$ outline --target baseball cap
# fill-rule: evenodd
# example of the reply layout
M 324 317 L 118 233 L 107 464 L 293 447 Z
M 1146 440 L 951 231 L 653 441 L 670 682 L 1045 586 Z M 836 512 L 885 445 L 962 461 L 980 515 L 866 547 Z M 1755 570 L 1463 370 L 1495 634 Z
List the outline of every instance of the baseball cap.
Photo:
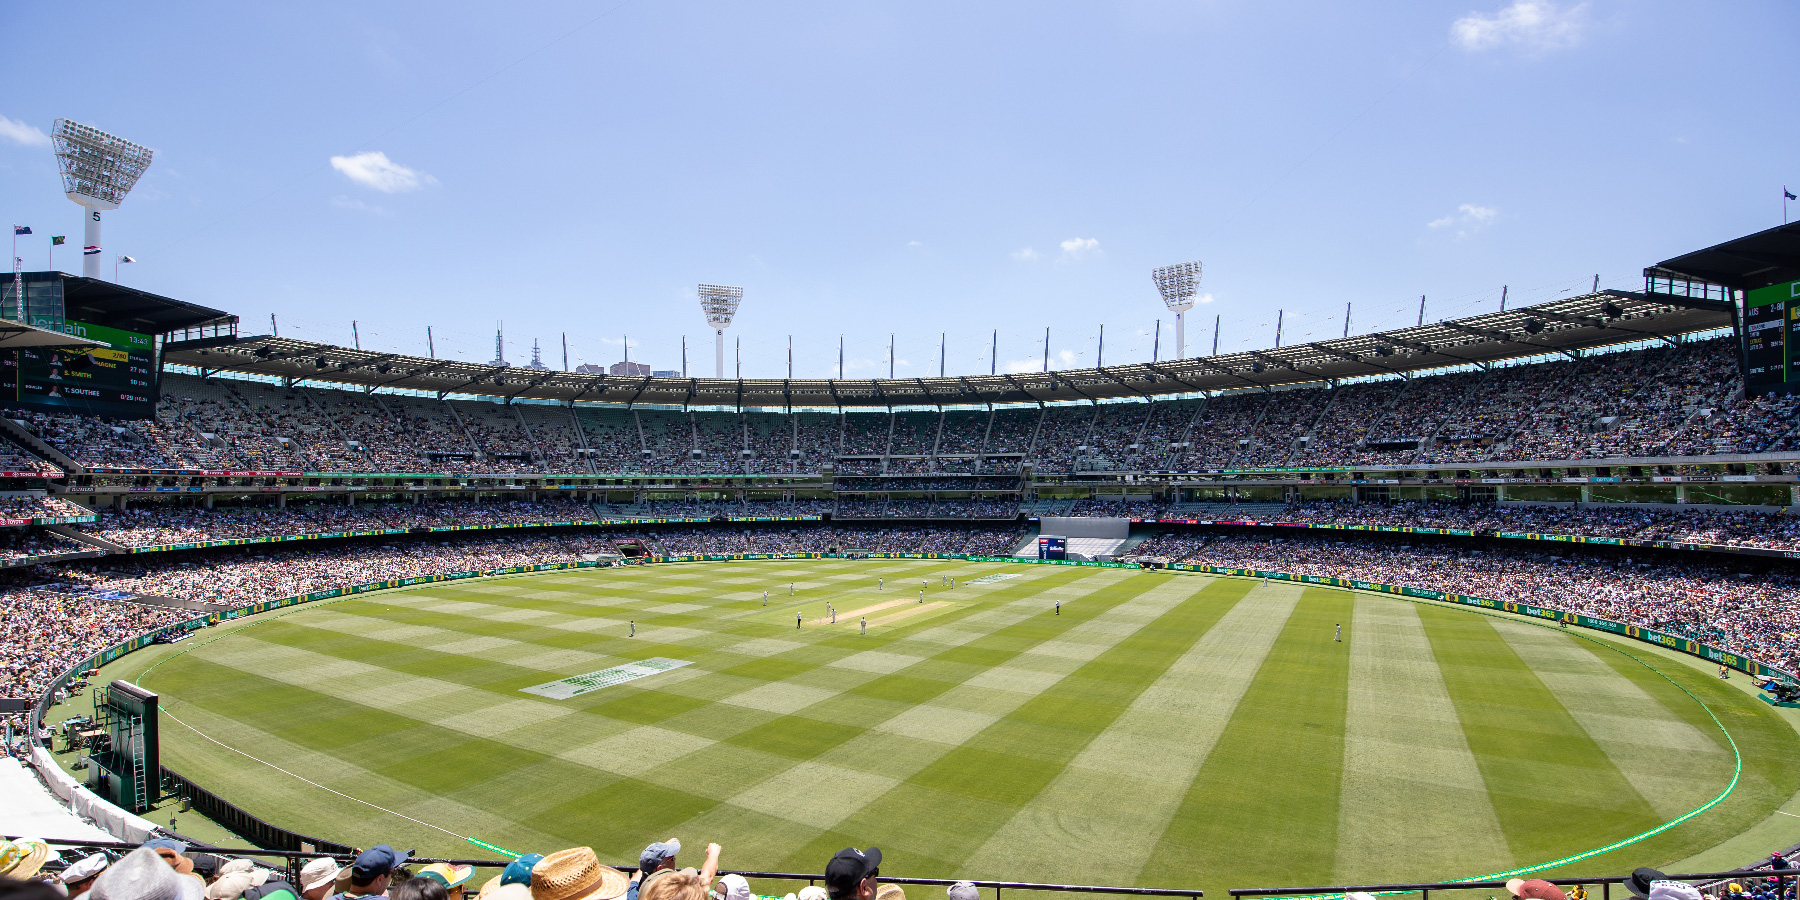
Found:
M 503 886 L 511 884 L 520 884 L 529 887 L 533 868 L 536 864 L 544 858 L 542 854 L 530 853 L 518 858 L 509 863 L 503 870 L 499 878 L 498 886 Z
M 330 857 L 321 857 L 308 862 L 302 869 L 300 875 L 300 887 L 303 892 L 315 889 L 325 884 L 335 882 L 342 868 Z
M 466 865 L 458 866 L 447 863 L 433 863 L 418 871 L 417 876 L 431 879 L 438 882 L 446 888 L 457 888 L 467 883 L 471 878 L 474 872 L 473 866 Z
M 678 855 L 681 849 L 681 845 L 678 839 L 669 839 L 671 840 L 650 844 L 640 855 L 640 868 L 648 869 L 658 865 L 661 861 Z
M 367 883 L 403 865 L 410 855 L 410 851 L 403 852 L 394 850 L 389 844 L 378 844 L 358 855 L 352 866 L 352 878 L 359 883 Z
M 976 888 L 970 881 L 960 881 L 947 888 L 947 893 L 949 900 L 978 900 L 979 894 Z
M 800 890 L 797 896 L 797 900 L 828 900 L 828 895 L 826 891 L 822 886 L 816 885 L 808 885 Z
M 853 892 L 861 881 L 877 871 L 882 857 L 880 849 L 871 845 L 866 851 L 851 847 L 839 851 L 829 862 L 823 875 L 827 890 L 833 897 Z

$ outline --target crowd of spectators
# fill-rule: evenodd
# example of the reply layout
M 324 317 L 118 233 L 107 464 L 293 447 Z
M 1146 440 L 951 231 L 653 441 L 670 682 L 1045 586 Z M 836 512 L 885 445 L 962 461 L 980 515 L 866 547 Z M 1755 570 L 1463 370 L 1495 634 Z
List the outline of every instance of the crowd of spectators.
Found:
M 1800 607 L 1792 601 L 1800 592 L 1800 577 L 1780 572 L 1746 573 L 1737 564 L 1627 556 L 1562 555 L 1531 550 L 1372 539 L 1342 540 L 1329 537 L 1291 534 L 1271 536 L 1192 532 L 1161 533 L 1132 549 L 1131 558 L 1356 579 L 1551 607 L 1680 634 L 1792 671 L 1800 660 Z
M 128 546 L 152 546 L 213 540 L 426 527 L 594 521 L 592 505 L 568 499 L 533 500 L 493 501 L 436 500 L 413 503 L 311 503 L 274 507 L 206 507 L 147 504 L 122 510 L 100 509 L 98 522 L 86 529 L 106 540 Z
M 1465 372 L 1269 392 L 1253 391 L 1196 399 L 946 412 L 754 413 L 567 407 L 424 398 L 169 375 L 154 419 L 109 421 L 34 412 L 21 420 L 44 440 L 85 466 L 207 470 L 675 475 L 816 473 L 828 463 L 840 474 L 929 475 L 973 471 L 979 454 L 1024 453 L 1041 472 L 1132 469 L 1186 471 L 1238 467 L 1406 464 L 1427 465 L 1753 453 L 1800 448 L 1800 397 L 1743 398 L 1730 341 L 1721 339 Z M 54 465 L 11 449 L 13 470 Z
M 191 617 L 193 613 L 161 607 L 89 599 L 40 588 L 0 587 L 0 697 L 38 698 L 56 676 L 102 649 L 152 629 Z
M 502 537 L 473 540 L 413 541 L 313 549 L 220 548 L 164 561 L 152 556 L 65 566 L 58 574 L 69 582 L 89 589 L 167 597 L 230 606 L 324 590 L 340 586 L 450 572 L 495 569 L 522 565 L 580 561 L 612 548 L 605 539 L 585 533 Z
M 1289 505 L 1276 520 L 1293 523 L 1425 527 L 1494 532 L 1516 532 L 1578 535 L 1635 540 L 1717 544 L 1783 550 L 1800 550 L 1800 517 L 1781 513 L 1635 505 L 1467 504 L 1424 502 L 1364 503 L 1312 501 Z

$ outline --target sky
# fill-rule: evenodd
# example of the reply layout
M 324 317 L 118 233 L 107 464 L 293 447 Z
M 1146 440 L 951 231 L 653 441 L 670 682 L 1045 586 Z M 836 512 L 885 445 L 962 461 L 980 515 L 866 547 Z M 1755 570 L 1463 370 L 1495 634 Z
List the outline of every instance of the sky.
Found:
M 71 234 L 54 267 L 80 272 L 81 210 L 64 197 L 47 134 L 59 116 L 105 129 L 156 151 L 151 168 L 105 225 L 103 273 L 132 286 L 241 315 L 243 333 L 287 336 L 399 352 L 437 355 L 487 362 L 503 321 L 508 362 L 526 364 L 537 341 L 547 364 L 609 363 L 623 358 L 679 370 L 685 337 L 690 375 L 713 375 L 713 336 L 698 308 L 697 282 L 743 286 L 745 300 L 726 336 L 726 376 L 763 377 L 798 377 L 836 377 L 841 339 L 846 378 L 887 377 L 898 377 L 1033 370 L 1062 368 L 1175 356 L 1174 324 L 1149 275 L 1160 264 L 1202 261 L 1201 301 L 1187 314 L 1186 355 L 1239 350 L 1308 339 L 1358 332 L 1400 327 L 1450 317 L 1542 300 L 1601 286 L 1641 290 L 1644 265 L 1782 223 L 1782 185 L 1800 190 L 1800 6 L 1775 0 L 1726 4 L 1461 0 L 1391 4 L 1213 2 L 1029 3 L 705 3 L 603 0 L 599 3 L 0 4 L 7 73 L 0 91 L 0 216 L 35 231 L 17 243 L 27 271 L 49 266 L 49 235 Z

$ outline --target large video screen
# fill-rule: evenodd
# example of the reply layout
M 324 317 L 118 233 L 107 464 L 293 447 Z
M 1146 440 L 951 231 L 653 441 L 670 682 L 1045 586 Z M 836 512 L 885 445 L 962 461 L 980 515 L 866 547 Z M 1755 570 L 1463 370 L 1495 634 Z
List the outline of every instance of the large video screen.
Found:
M 1746 346 L 1744 373 L 1746 392 L 1752 396 L 1774 393 L 1789 393 L 1800 389 L 1800 349 L 1800 280 L 1747 291 L 1744 323 Z
M 0 391 L 16 406 L 40 411 L 123 418 L 148 418 L 153 416 L 159 388 L 152 336 L 70 320 L 59 330 L 100 343 L 104 346 L 87 348 L 22 348 L 0 357 L 5 372 L 0 377 Z

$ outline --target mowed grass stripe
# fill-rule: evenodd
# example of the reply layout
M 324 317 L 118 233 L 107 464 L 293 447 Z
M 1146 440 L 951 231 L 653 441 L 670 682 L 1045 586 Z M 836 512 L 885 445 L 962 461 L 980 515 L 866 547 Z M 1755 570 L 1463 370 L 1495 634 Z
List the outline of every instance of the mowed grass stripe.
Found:
M 976 857 L 998 870 L 1029 871 L 1037 881 L 1072 882 L 1091 871 L 1093 859 L 1107 859 L 1125 883 L 1134 883 L 1155 846 L 1143 837 L 1164 830 L 1182 797 L 1169 786 L 1189 784 L 1216 741 L 1294 607 L 1301 589 L 1286 585 L 1256 585 L 1236 603 L 1126 709 L 1106 730 L 1095 736 L 1043 792 L 1038 794 L 983 845 Z M 1227 602 L 1222 591 L 1214 595 L 1223 609 Z M 1106 816 L 1093 815 L 1100 807 L 1109 810 Z
M 1707 801 L 1726 785 L 1732 772 L 1732 757 L 1706 734 L 1670 712 L 1650 694 L 1600 660 L 1580 642 L 1563 633 L 1524 623 L 1496 620 L 1494 626 L 1650 804 L 1660 819 L 1671 819 Z
M 540 846 L 553 838 L 519 826 L 495 800 L 511 791 L 539 789 L 549 783 L 581 777 L 581 770 L 533 755 L 495 748 L 378 710 L 198 662 L 163 680 L 160 690 L 195 699 L 174 714 L 218 740 L 379 806 L 479 836 L 503 833 L 522 845 Z M 328 834 L 364 847 L 388 840 L 465 855 L 467 846 L 436 831 L 331 795 L 204 741 L 174 721 L 163 725 L 162 763 L 270 821 L 308 834 Z M 469 761 L 492 754 L 473 778 L 462 766 L 446 772 L 442 767 L 444 752 L 471 754 Z M 449 778 L 425 788 L 418 779 Z
M 1346 644 L 1357 639 L 1349 592 L 1305 588 L 1282 633 L 1260 667 L 1222 735 L 1191 785 L 1139 881 L 1144 886 L 1201 886 L 1210 893 L 1231 886 L 1286 886 L 1330 883 L 1338 841 L 1338 807 L 1343 760 L 1349 654 Z M 1344 624 L 1344 644 L 1333 640 L 1336 624 Z M 1229 885 L 1221 877 L 1228 872 L 1235 878 Z
M 1512 856 L 1414 603 L 1358 594 L 1353 617 L 1342 786 L 1334 884 L 1436 879 L 1469 873 L 1502 871 L 1512 867 Z
M 1657 814 L 1529 666 L 1496 631 L 1491 618 L 1456 610 L 1421 606 L 1418 611 L 1486 787 L 1517 864 L 1543 862 L 1648 830 L 1659 823 Z M 1464 877 L 1486 873 L 1460 872 L 1444 876 Z
M 809 854 L 796 851 L 820 839 L 820 834 L 905 777 L 952 749 L 955 744 L 909 736 L 884 727 L 898 717 L 917 719 L 919 710 L 932 709 L 947 715 L 985 715 L 953 704 L 968 702 L 955 687 L 921 707 L 890 696 L 873 696 L 847 691 L 800 714 L 774 718 L 723 743 L 700 749 L 644 773 L 642 783 L 679 786 L 682 795 L 674 806 L 687 817 L 660 830 L 744 835 L 745 852 L 806 859 Z M 554 806 L 540 824 L 546 828 L 583 826 L 579 832 L 595 846 L 627 854 L 636 852 L 642 833 L 641 787 L 611 789 Z M 966 679 L 991 665 L 925 659 L 900 672 L 900 687 L 929 688 L 921 683 L 949 676 Z M 1096 612 L 1138 604 L 1158 580 L 1147 577 L 1127 586 L 1114 579 L 1100 579 L 1107 598 L 1087 607 Z M 1052 617 L 1061 621 L 1038 636 L 1039 641 L 1080 630 L 1089 623 L 1078 617 Z M 691 714 L 697 727 L 713 724 L 717 707 Z M 1010 706 L 1029 698 L 986 690 L 988 705 L 1000 694 Z M 771 754 L 781 762 L 773 769 L 755 767 L 762 757 L 745 754 Z
M 827 857 L 852 836 L 887 848 L 907 860 L 909 870 L 927 873 L 977 875 L 997 862 L 970 859 L 980 844 L 1052 780 L 1088 740 L 1105 729 L 1145 687 L 1154 682 L 1243 591 L 1219 582 L 1200 582 L 1169 574 L 1136 577 L 1119 589 L 1144 594 L 1141 606 L 1153 603 L 1162 610 L 1148 623 L 1134 617 L 1101 613 L 1084 622 L 1084 629 L 1112 640 L 1111 646 L 1049 683 L 1034 687 L 1022 703 L 958 746 L 948 749 L 829 832 L 816 837 L 790 859 L 790 864 Z M 1048 625 L 1058 618 L 1095 613 L 1091 608 L 1040 613 L 1037 621 Z

